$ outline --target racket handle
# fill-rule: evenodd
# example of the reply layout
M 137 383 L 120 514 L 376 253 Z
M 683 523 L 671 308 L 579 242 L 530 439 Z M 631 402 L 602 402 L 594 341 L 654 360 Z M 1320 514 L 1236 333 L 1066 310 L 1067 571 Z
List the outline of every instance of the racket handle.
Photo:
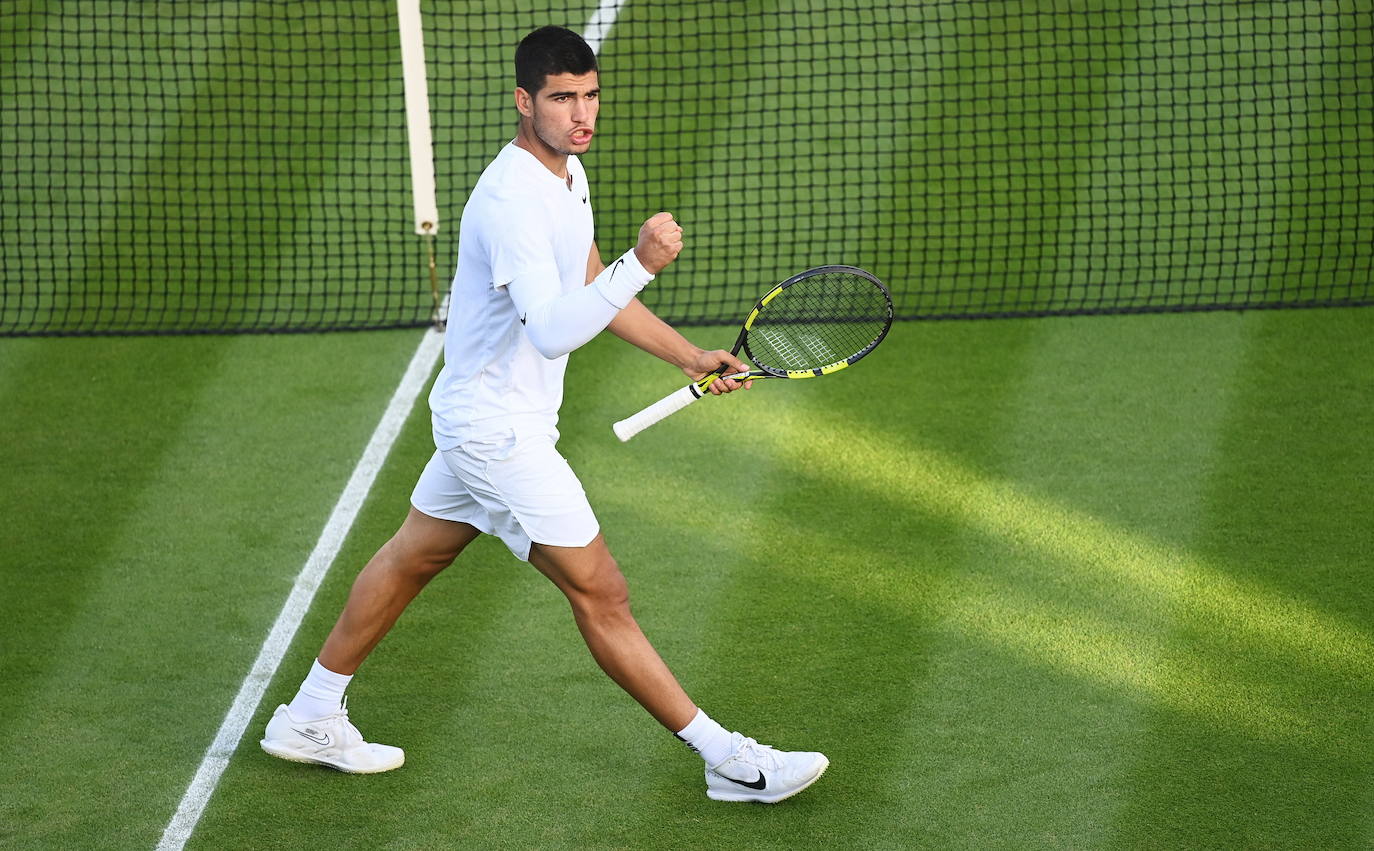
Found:
M 622 442 L 627 441 L 643 430 L 684 408 L 701 397 L 702 393 L 693 383 L 674 392 L 637 413 L 613 425 L 613 431 Z

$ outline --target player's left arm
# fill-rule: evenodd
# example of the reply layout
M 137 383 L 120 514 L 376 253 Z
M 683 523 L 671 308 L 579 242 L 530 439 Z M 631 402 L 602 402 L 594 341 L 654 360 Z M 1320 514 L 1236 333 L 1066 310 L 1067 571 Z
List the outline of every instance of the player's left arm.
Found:
M 697 380 L 725 365 L 727 373 L 747 372 L 750 368 L 726 350 L 705 350 L 690 342 L 679 332 L 647 308 L 638 298 L 634 298 L 607 326 L 611 332 L 627 342 L 679 368 L 692 380 Z M 716 395 L 751 386 L 751 382 L 722 378 L 710 385 L 710 392 Z M 589 253 L 586 278 L 589 283 L 605 269 L 595 242 Z

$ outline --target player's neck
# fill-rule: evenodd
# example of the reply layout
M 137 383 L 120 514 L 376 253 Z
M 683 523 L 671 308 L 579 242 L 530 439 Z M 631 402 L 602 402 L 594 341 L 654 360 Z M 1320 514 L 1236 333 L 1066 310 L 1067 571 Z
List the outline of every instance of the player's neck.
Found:
M 547 145 L 534 132 L 527 132 L 526 124 L 522 122 L 515 141 L 515 145 L 529 152 L 554 175 L 570 183 L 571 177 L 567 164 L 568 155 L 560 152 Z

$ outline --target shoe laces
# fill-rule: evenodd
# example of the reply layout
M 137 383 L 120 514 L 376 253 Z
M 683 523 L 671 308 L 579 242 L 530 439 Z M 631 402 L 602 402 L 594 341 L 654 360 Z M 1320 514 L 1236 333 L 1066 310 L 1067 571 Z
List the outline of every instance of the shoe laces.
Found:
M 769 745 L 761 744 L 751 737 L 744 737 L 737 748 L 734 756 L 736 760 L 750 764 L 761 769 L 776 770 L 782 766 L 777 751 Z
M 351 745 L 362 741 L 361 732 L 350 722 L 347 707 L 347 696 L 345 695 L 341 701 L 340 708 L 328 719 L 337 723 L 340 731 L 341 745 Z

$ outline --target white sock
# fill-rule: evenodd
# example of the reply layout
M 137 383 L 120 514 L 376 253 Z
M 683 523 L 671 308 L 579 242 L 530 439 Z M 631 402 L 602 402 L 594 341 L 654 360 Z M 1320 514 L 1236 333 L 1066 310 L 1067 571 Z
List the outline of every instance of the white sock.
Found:
M 686 743 L 703 758 L 708 766 L 715 766 L 725 761 L 732 753 L 730 733 L 698 708 L 696 715 L 686 727 L 676 733 L 677 737 Z
M 288 707 L 291 716 L 300 721 L 319 720 L 339 710 L 346 689 L 353 676 L 335 673 L 326 668 L 316 659 L 308 675 L 301 685 L 297 694 Z

